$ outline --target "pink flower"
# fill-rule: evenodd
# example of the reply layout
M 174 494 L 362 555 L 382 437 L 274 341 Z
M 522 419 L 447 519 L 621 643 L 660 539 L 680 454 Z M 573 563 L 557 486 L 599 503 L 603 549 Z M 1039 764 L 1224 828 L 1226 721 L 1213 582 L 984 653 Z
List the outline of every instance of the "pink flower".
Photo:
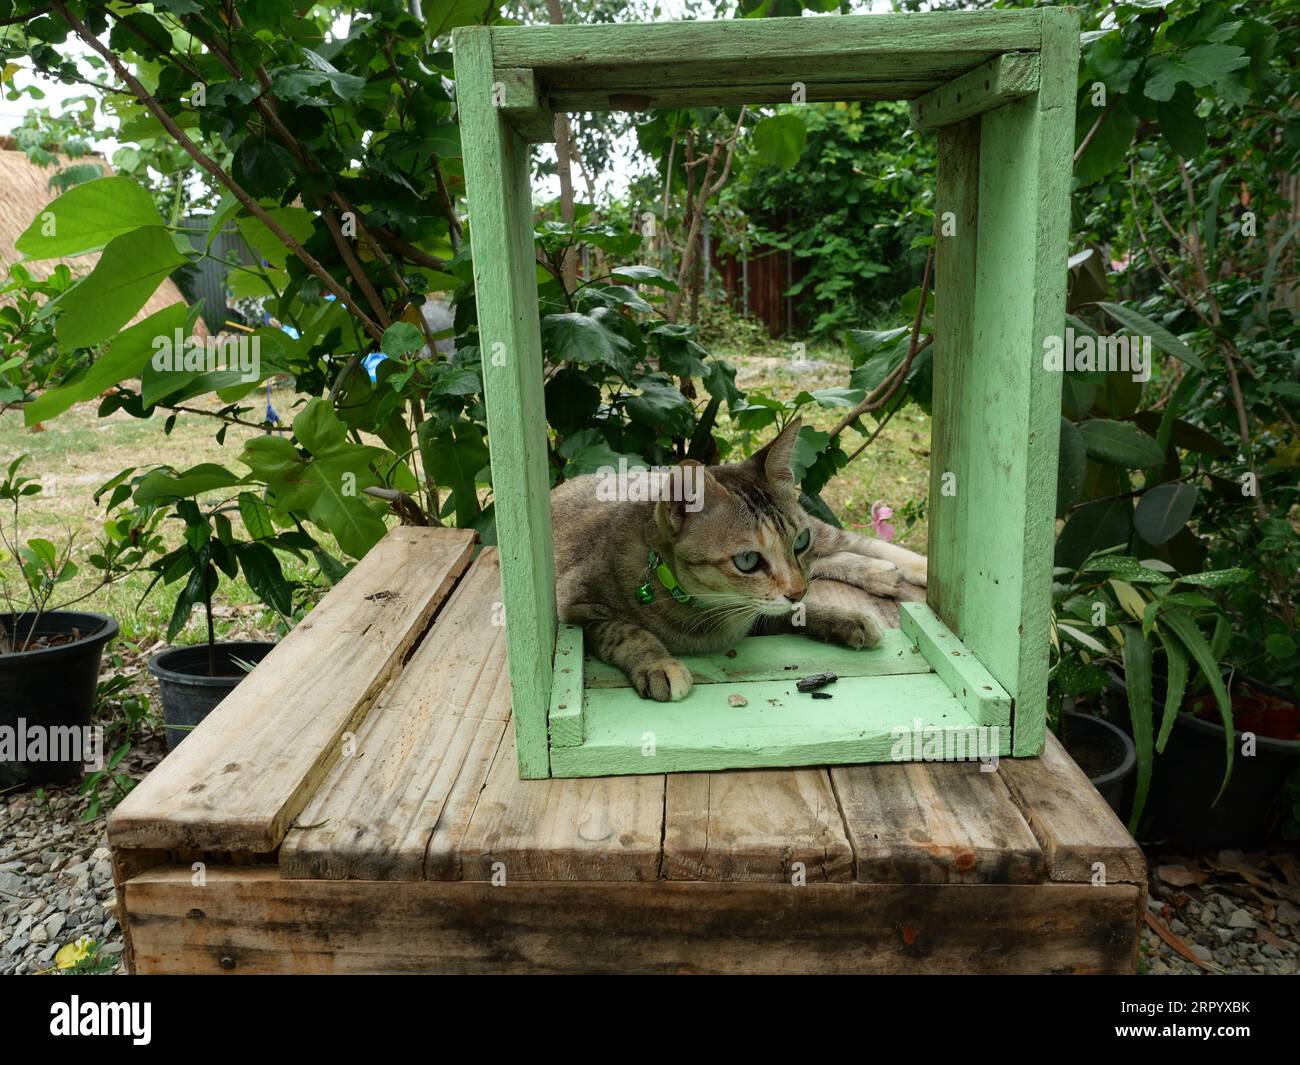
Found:
M 878 501 L 872 505 L 871 512 L 873 529 L 877 537 L 890 542 L 895 537 L 895 527 L 888 523 L 888 519 L 892 518 L 894 513 L 891 507 L 882 501 Z

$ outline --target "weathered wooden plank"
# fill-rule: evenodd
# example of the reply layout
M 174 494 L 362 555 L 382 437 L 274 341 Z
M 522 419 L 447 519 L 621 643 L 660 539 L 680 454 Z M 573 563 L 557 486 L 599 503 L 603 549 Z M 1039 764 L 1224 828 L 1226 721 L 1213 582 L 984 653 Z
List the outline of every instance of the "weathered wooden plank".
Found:
M 422 879 L 426 850 L 436 829 L 452 835 L 465 828 L 509 720 L 510 704 L 503 629 L 493 621 L 500 590 L 497 549 L 488 547 L 478 556 L 402 672 L 380 696 L 347 751 L 289 831 L 280 850 L 281 874 L 292 878 Z
M 114 847 L 271 851 L 279 845 L 287 828 L 343 753 L 346 737 L 361 725 L 373 702 L 436 612 L 469 562 L 474 536 L 473 531 L 398 527 L 392 530 L 210 715 L 109 815 L 108 836 Z
M 663 819 L 664 781 L 662 776 L 610 777 L 601 779 L 530 781 L 518 779 L 512 739 L 508 735 L 492 764 L 487 780 L 465 832 L 455 845 L 464 879 L 489 880 L 655 880 L 659 875 Z
M 831 699 L 818 699 L 796 691 L 794 680 L 699 685 L 687 699 L 672 704 L 642 700 L 631 687 L 588 692 L 584 712 L 586 738 L 582 746 L 552 750 L 552 772 L 561 776 L 678 772 L 731 768 L 761 768 L 900 760 L 900 744 L 909 745 L 927 729 L 949 733 L 951 743 L 973 752 L 981 739 L 987 744 L 992 737 L 981 732 L 941 679 L 932 673 L 878 677 L 846 677 L 825 689 Z M 1003 729 L 998 739 L 998 753 L 1008 753 L 1010 738 Z M 728 702 L 731 695 L 741 695 L 748 703 L 737 707 Z
M 914 641 L 926 660 L 968 711 L 972 719 L 985 726 L 1010 727 L 1011 705 L 1008 694 L 969 650 L 934 613 L 928 606 L 922 603 L 903 603 L 900 607 L 901 628 L 904 634 Z
M 625 79 L 620 87 L 659 84 L 640 77 L 643 71 L 676 67 L 679 85 L 724 84 L 738 80 L 734 76 L 761 70 L 771 80 L 883 80 L 898 76 L 898 67 L 883 67 L 885 59 L 912 59 L 911 70 L 924 70 L 938 57 L 973 57 L 966 70 L 1002 51 L 1037 51 L 1041 41 L 1041 16 L 1036 10 L 965 13 L 954 12 L 841 16 L 830 19 L 795 18 L 517 27 L 499 27 L 492 30 L 492 58 L 499 69 L 525 67 L 544 71 L 548 91 L 564 88 L 595 68 L 623 69 Z
M 825 768 L 674 774 L 667 777 L 663 874 L 669 880 L 824 882 L 847 881 L 853 879 L 853 855 Z
M 548 143 L 554 141 L 554 117 L 547 102 L 540 96 L 534 72 L 528 68 L 518 69 L 499 68 L 494 71 L 493 97 L 497 107 L 522 139 L 528 143 Z
M 981 764 L 929 762 L 892 765 L 835 767 L 830 770 L 856 860 L 857 880 L 875 883 L 1039 883 L 1045 878 L 1043 853 L 998 773 L 982 771 Z
M 911 107 L 914 123 L 921 128 L 934 128 L 957 123 L 1037 91 L 1039 87 L 1039 56 L 1033 52 L 1003 54 L 915 100 Z
M 581 745 L 584 737 L 583 718 L 583 690 L 585 682 L 585 666 L 583 652 L 583 630 L 579 625 L 561 624 L 558 631 L 554 668 L 554 682 L 549 713 L 550 739 L 552 746 L 569 747 Z
M 457 96 L 472 233 L 474 274 L 495 502 L 519 770 L 526 778 L 549 775 L 547 727 L 557 615 L 549 498 L 546 429 L 527 147 L 493 104 L 492 30 L 465 26 L 454 32 Z
M 727 653 L 682 657 L 697 684 L 720 684 L 751 680 L 786 680 L 818 672 L 833 671 L 842 677 L 859 676 L 881 676 L 928 672 L 932 668 L 910 638 L 897 629 L 885 629 L 880 645 L 873 649 L 854 650 L 822 642 L 803 635 L 778 635 L 749 637 L 739 641 L 731 656 Z M 589 658 L 586 664 L 585 686 L 589 689 L 625 688 L 631 685 L 626 675 L 616 668 Z
M 1103 883 L 1129 882 L 1145 886 L 1147 878 L 1145 856 L 1114 812 L 1056 739 L 1049 732 L 1041 757 L 1003 760 L 998 771 L 1039 842 L 1046 857 L 1047 873 L 1052 880 L 1091 883 L 1100 878 Z
M 127 891 L 137 973 L 625 973 L 1132 973 L 1136 968 L 1138 924 L 1146 893 L 1135 885 L 908 885 L 667 882 L 645 883 L 523 882 L 402 882 L 281 880 L 272 868 L 210 869 L 204 887 L 192 886 L 188 868 L 162 867 L 132 879 Z

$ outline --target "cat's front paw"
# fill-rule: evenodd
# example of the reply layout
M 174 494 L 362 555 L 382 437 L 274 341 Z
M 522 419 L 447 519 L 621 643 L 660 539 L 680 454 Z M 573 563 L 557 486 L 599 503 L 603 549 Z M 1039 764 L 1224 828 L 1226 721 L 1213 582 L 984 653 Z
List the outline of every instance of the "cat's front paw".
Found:
M 892 563 L 874 559 L 868 561 L 868 565 L 862 567 L 859 578 L 855 583 L 864 590 L 879 597 L 892 598 L 896 596 L 904 579 L 903 573 Z
M 882 637 L 882 631 L 874 619 L 865 614 L 837 610 L 823 614 L 810 614 L 809 625 L 811 633 L 821 639 L 855 649 L 870 648 L 878 645 Z
M 904 560 L 898 564 L 899 571 L 904 581 L 909 584 L 921 588 L 926 588 L 928 579 L 928 564 L 926 558 L 918 556 L 915 560 Z
M 634 688 L 641 697 L 663 702 L 681 700 L 691 693 L 693 680 L 689 669 L 679 660 L 672 658 L 654 659 L 636 667 L 630 675 Z

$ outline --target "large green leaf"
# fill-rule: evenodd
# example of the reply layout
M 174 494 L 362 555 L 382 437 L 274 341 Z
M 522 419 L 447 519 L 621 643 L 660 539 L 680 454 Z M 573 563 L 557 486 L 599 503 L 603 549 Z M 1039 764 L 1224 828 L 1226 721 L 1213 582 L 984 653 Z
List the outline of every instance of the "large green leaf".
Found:
M 1108 499 L 1087 503 L 1077 508 L 1068 519 L 1058 538 L 1055 549 L 1055 565 L 1076 569 L 1095 553 L 1112 547 L 1126 545 L 1132 532 L 1131 503 L 1126 499 Z
M 1183 55 L 1159 56 L 1150 61 L 1144 89 L 1145 95 L 1154 101 L 1169 101 L 1174 95 L 1176 86 L 1184 83 L 1194 88 L 1210 87 L 1221 81 L 1234 71 L 1249 64 L 1249 58 L 1241 47 L 1222 43 L 1207 43 L 1191 48 Z
M 1156 548 L 1172 538 L 1183 528 L 1195 507 L 1198 496 L 1197 489 L 1192 484 L 1160 484 L 1143 493 L 1134 513 L 1134 526 L 1145 541 Z
M 136 488 L 134 496 L 137 503 L 156 502 L 162 500 L 186 498 L 243 484 L 244 480 L 225 468 L 215 463 L 201 463 L 179 474 L 174 474 L 165 470 L 156 470 L 147 475 Z
M 1092 419 L 1082 423 L 1079 427 L 1088 456 L 1096 461 L 1129 469 L 1138 469 L 1156 466 L 1163 462 L 1164 454 L 1154 440 L 1131 423 L 1102 419 Z
M 640 264 L 613 267 L 611 278 L 616 281 L 645 284 L 671 291 L 677 291 L 678 287 L 675 281 L 656 268 Z M 679 327 L 665 326 L 660 329 L 673 329 Z
M 755 127 L 751 135 L 754 148 L 762 163 L 782 169 L 789 169 L 797 163 L 807 142 L 807 130 L 803 122 L 797 115 L 789 112 L 763 118 Z
M 1155 569 L 1143 565 L 1134 557 L 1122 555 L 1103 555 L 1090 558 L 1079 567 L 1079 572 L 1087 574 L 1094 573 L 1103 573 L 1129 583 L 1158 584 L 1167 584 L 1171 581 L 1167 575 Z
M 277 236 L 257 217 L 246 215 L 236 219 L 236 225 L 240 234 L 251 247 L 277 271 L 285 268 L 289 250 L 282 240 Z M 312 212 L 300 207 L 287 206 L 266 209 L 266 214 L 281 228 L 301 244 L 305 244 L 315 232 L 316 217 Z
M 241 517 L 248 535 L 253 540 L 265 539 L 274 536 L 275 530 L 267 505 L 261 498 L 249 492 L 241 492 L 238 497 L 238 505 Z
M 373 466 L 396 457 L 383 449 L 349 442 L 346 424 L 337 417 L 327 400 L 314 396 L 294 420 L 294 436 L 311 455 L 310 460 L 301 456 L 291 442 L 280 437 L 260 436 L 247 442 L 240 459 L 260 478 L 274 490 L 279 511 L 305 513 L 315 523 L 334 535 L 343 551 L 354 557 L 362 557 L 386 532 L 386 524 L 363 495 L 363 489 L 381 484 Z
M 1207 142 L 1205 120 L 1198 115 L 1196 110 L 1198 101 L 1195 93 L 1188 84 L 1180 84 L 1172 97 L 1166 101 L 1156 103 L 1156 111 L 1162 134 L 1177 154 L 1185 158 L 1195 158 L 1204 150 Z
M 689 400 L 672 383 L 648 377 L 635 382 L 641 391 L 640 395 L 629 396 L 625 401 L 625 407 L 630 418 L 634 421 L 655 429 L 666 436 L 679 437 L 689 436 L 693 425 L 693 409 Z
M 1225 773 L 1219 790 L 1214 801 L 1221 797 L 1229 782 L 1233 765 L 1235 732 L 1230 701 L 1221 677 L 1214 653 L 1191 616 L 1180 610 L 1171 610 L 1162 614 L 1162 621 L 1173 633 L 1196 661 L 1211 689 L 1218 707 L 1225 734 Z
M 1250 578 L 1251 572 L 1244 568 L 1230 568 L 1187 574 L 1178 578 L 1179 583 L 1211 588 L 1223 587 L 1241 582 Z
M 58 415 L 76 403 L 89 400 L 122 381 L 140 376 L 154 351 L 156 337 L 171 337 L 186 324 L 187 310 L 184 304 L 177 303 L 155 313 L 119 334 L 104 353 L 80 376 L 42 394 L 24 407 L 24 423 L 29 426 Z
M 283 615 L 289 615 L 292 611 L 292 591 L 283 574 L 279 560 L 272 549 L 261 543 L 247 543 L 239 546 L 236 554 L 249 586 L 260 599 Z
M 1166 694 L 1164 710 L 1155 746 L 1157 753 L 1163 753 L 1175 722 L 1184 696 L 1188 677 L 1188 660 L 1186 652 L 1182 645 L 1163 629 L 1159 629 L 1158 635 L 1166 654 L 1167 672 Z
M 611 366 L 624 376 L 630 371 L 628 359 L 633 350 L 627 339 L 614 329 L 606 326 L 608 311 L 599 307 L 589 315 L 574 312 L 544 316 L 541 321 L 541 335 L 547 352 L 554 360 L 575 362 L 579 364 L 603 364 Z
M 1151 646 L 1137 625 L 1124 625 L 1122 656 L 1133 737 L 1137 752 L 1137 777 L 1132 809 L 1128 825 L 1130 833 L 1136 833 L 1149 791 L 1154 761 L 1153 741 L 1152 664 Z
M 1152 345 L 1158 350 L 1176 358 L 1185 364 L 1203 372 L 1206 368 L 1203 362 L 1193 354 L 1190 348 L 1166 329 L 1143 315 L 1123 305 L 1103 301 L 1096 304 L 1118 322 L 1136 336 L 1150 336 Z
M 38 259 L 69 257 L 101 249 L 117 237 L 139 228 L 161 226 L 162 220 L 149 193 L 132 178 L 121 176 L 110 176 L 79 184 L 65 192 L 40 212 L 34 221 L 15 241 L 15 247 L 25 258 Z
M 111 239 L 91 273 L 58 299 L 63 312 L 56 327 L 59 343 L 64 350 L 92 346 L 112 336 L 139 311 L 167 277 L 188 261 L 177 249 L 168 229 L 156 225 L 136 229 Z
M 1115 97 L 1108 114 L 1105 111 L 1100 125 L 1075 165 L 1074 173 L 1081 185 L 1087 185 L 1102 178 L 1120 164 L 1127 154 L 1139 121 L 1127 108 L 1122 97 Z M 1099 116 L 1090 111 L 1081 113 L 1076 134 L 1076 143 L 1082 143 Z
M 489 0 L 422 0 L 421 7 L 427 33 L 430 40 L 459 26 L 475 24 L 483 20 L 490 5 Z
M 477 476 L 490 462 L 489 452 L 480 425 L 461 421 L 446 429 L 435 431 L 436 419 L 428 419 L 418 428 L 417 435 L 425 476 L 435 484 L 452 490 L 457 527 L 467 528 L 481 510 L 476 489 Z
M 1061 424 L 1058 457 L 1057 493 L 1056 516 L 1064 516 L 1078 501 L 1085 476 L 1087 459 L 1082 435 L 1074 424 L 1066 418 L 1061 418 Z

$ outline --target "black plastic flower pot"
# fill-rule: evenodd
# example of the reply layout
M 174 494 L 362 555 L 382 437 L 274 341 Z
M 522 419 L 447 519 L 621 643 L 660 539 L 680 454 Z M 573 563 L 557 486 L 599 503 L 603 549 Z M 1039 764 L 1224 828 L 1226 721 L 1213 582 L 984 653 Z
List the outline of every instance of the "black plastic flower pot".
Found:
M 215 644 L 215 673 L 210 672 L 209 649 L 206 644 L 170 649 L 150 659 L 148 670 L 157 680 L 161 689 L 162 713 L 168 749 L 172 751 L 248 674 L 238 663 L 244 662 L 256 665 L 275 647 L 273 642 L 233 641 Z
M 116 619 L 99 613 L 75 611 L 56 611 L 41 614 L 32 628 L 34 614 L 0 613 L 0 621 L 17 646 L 27 644 L 30 632 L 37 644 L 33 649 L 0 654 L 0 787 L 68 783 L 79 778 L 86 759 L 95 753 L 86 743 L 94 709 L 103 647 L 119 633 Z
M 1063 714 L 1064 722 L 1062 741 L 1067 751 L 1089 778 L 1093 785 L 1121 819 L 1126 816 L 1127 786 L 1136 771 L 1136 749 L 1131 737 L 1104 719 L 1083 713 L 1068 711 Z
M 1164 754 L 1159 759 L 1152 792 L 1153 832 L 1184 852 L 1211 852 L 1227 848 L 1249 850 L 1261 847 L 1277 837 L 1286 812 L 1284 782 L 1291 771 L 1300 766 L 1300 738 L 1282 739 L 1265 735 L 1247 713 L 1235 721 L 1233 772 L 1225 793 L 1215 802 L 1222 781 L 1225 759 L 1225 730 L 1209 695 L 1189 699 L 1179 715 Z M 1255 754 L 1245 757 L 1242 752 L 1244 731 L 1254 731 Z M 1286 699 L 1285 693 L 1256 684 L 1255 688 Z

